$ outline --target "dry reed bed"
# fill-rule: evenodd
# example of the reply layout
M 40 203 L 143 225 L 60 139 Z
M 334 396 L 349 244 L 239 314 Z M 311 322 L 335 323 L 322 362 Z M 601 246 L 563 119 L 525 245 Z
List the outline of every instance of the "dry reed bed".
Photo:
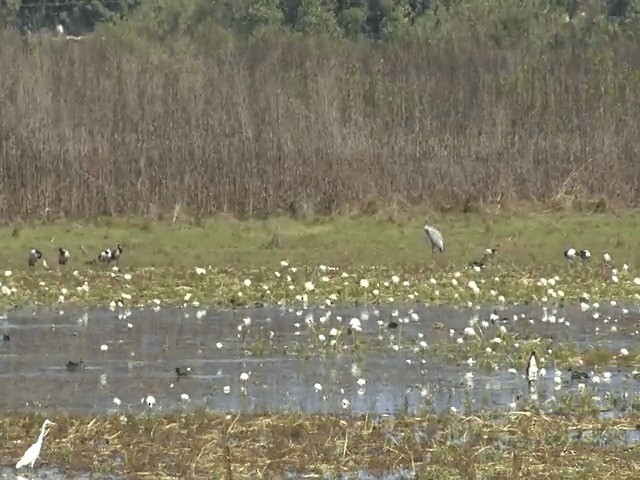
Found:
M 619 420 L 595 420 L 590 417 L 551 417 L 523 412 L 514 412 L 496 422 L 486 418 L 450 416 L 407 417 L 379 419 L 293 414 L 234 415 L 204 414 L 126 417 L 126 422 L 116 416 L 94 418 L 78 417 L 57 417 L 57 424 L 48 436 L 43 457 L 44 465 L 55 465 L 64 470 L 121 473 L 133 478 L 282 478 L 285 472 L 337 473 L 364 470 L 376 472 L 411 468 L 430 478 L 473 478 L 484 473 L 496 478 L 572 478 L 581 472 L 593 475 L 616 471 L 616 478 L 631 478 L 640 466 L 640 449 L 618 445 L 603 446 L 589 441 L 572 442 L 568 440 L 569 432 L 619 432 L 635 427 L 638 417 Z M 5 464 L 14 464 L 39 429 L 42 418 L 11 415 L 0 420 L 4 441 L 0 447 L 0 457 Z
M 507 199 L 561 203 L 568 199 L 588 202 L 594 199 L 637 205 L 640 166 L 636 160 L 640 96 L 639 55 L 635 47 L 624 44 L 609 45 L 610 53 L 581 53 L 568 48 L 540 53 L 520 46 L 503 49 L 480 44 L 444 47 L 334 43 L 313 39 L 267 37 L 246 46 L 199 46 L 163 54 L 163 46 L 131 42 L 111 36 L 78 42 L 37 39 L 24 43 L 16 33 L 0 32 L 0 62 L 10 67 L 0 69 L 0 98 L 4 109 L 0 121 L 0 215 L 5 218 L 51 216 L 86 217 L 98 214 L 165 214 L 179 204 L 197 216 L 223 211 L 239 215 L 284 212 L 298 215 L 358 208 L 368 211 L 382 204 L 430 204 L 435 207 L 469 209 L 483 202 L 494 204 Z

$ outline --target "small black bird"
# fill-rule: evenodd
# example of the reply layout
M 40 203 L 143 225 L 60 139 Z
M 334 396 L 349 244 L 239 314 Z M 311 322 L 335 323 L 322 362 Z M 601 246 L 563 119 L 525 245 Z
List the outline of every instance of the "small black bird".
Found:
M 486 267 L 489 261 L 497 252 L 497 248 L 488 248 L 484 250 L 483 255 L 481 260 L 475 260 L 469 263 L 469 267 L 474 270 L 478 271 Z
M 38 261 L 38 260 L 42 258 L 42 254 L 41 251 L 35 248 L 32 248 L 29 253 L 28 262 L 29 266 L 35 266 Z
M 586 261 L 590 259 L 591 255 L 589 251 L 590 250 L 585 249 L 584 250 L 580 250 L 577 252 L 577 256 L 581 258 L 584 261 Z
M 59 265 L 65 265 L 68 261 L 70 256 L 69 251 L 65 249 L 60 247 L 59 250 L 58 261 Z
M 84 362 L 81 358 L 78 362 L 68 361 L 66 365 L 67 370 L 72 372 L 76 371 L 79 367 L 84 367 Z
M 10 340 L 10 335 L 7 333 L 3 333 L 3 342 L 9 342 Z
M 574 371 L 571 367 L 567 370 L 571 373 L 571 380 L 589 380 L 590 378 L 589 374 L 585 372 L 578 371 Z
M 190 376 L 192 372 L 191 368 L 190 367 L 186 367 L 186 369 L 181 369 L 180 367 L 176 367 L 175 370 L 177 376 Z

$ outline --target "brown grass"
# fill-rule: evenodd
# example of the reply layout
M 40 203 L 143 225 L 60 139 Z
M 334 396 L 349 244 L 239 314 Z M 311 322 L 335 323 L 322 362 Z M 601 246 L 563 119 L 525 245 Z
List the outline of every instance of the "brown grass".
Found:
M 283 478 L 286 472 L 328 474 L 351 473 L 363 470 L 376 474 L 410 468 L 421 478 L 577 478 L 592 478 L 615 471 L 617 478 L 633 478 L 640 463 L 640 450 L 615 442 L 601 446 L 597 440 L 603 434 L 616 435 L 636 427 L 633 419 L 609 421 L 581 418 L 547 417 L 525 412 L 514 412 L 497 423 L 478 417 L 439 417 L 371 419 L 366 416 L 356 418 L 294 414 L 235 415 L 203 414 L 127 417 L 124 422 L 116 416 L 95 418 L 75 417 L 55 417 L 56 425 L 50 431 L 42 454 L 40 468 L 55 466 L 70 472 L 118 473 L 133 478 Z M 14 464 L 38 433 L 43 418 L 9 416 L 0 420 L 4 440 L 0 446 L 0 458 L 4 464 Z M 583 434 L 580 440 L 569 441 L 570 432 Z
M 473 212 L 483 205 L 505 207 L 511 202 L 538 202 L 554 208 L 606 209 L 613 205 L 636 205 L 640 183 L 637 140 L 640 99 L 639 54 L 634 45 L 616 44 L 602 52 L 581 53 L 568 48 L 541 52 L 522 47 L 500 48 L 472 43 L 455 47 L 329 43 L 323 40 L 280 37 L 264 37 L 249 45 L 177 49 L 167 56 L 159 45 L 137 47 L 113 36 L 76 41 L 33 39 L 26 43 L 16 33 L 0 32 L 0 63 L 8 67 L 0 69 L 0 215 L 4 217 L 87 217 L 100 214 L 172 215 L 177 206 L 196 217 L 222 211 L 237 215 L 260 215 L 278 212 L 295 215 L 358 210 L 368 214 L 391 205 L 401 209 L 413 204 Z

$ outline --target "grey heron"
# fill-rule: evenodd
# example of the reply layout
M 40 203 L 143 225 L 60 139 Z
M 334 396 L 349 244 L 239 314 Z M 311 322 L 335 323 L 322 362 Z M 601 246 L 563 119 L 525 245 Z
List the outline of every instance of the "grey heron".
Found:
M 442 253 L 445 249 L 444 240 L 442 234 L 434 227 L 428 224 L 424 225 L 424 231 L 427 238 L 431 245 L 432 253 L 435 253 L 436 249 Z

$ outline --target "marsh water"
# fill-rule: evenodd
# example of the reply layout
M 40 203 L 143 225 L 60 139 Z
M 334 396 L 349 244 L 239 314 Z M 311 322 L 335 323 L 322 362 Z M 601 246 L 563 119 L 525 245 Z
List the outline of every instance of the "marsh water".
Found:
M 582 311 L 577 304 L 556 309 L 551 322 L 540 306 L 512 306 L 496 312 L 499 319 L 489 323 L 492 308 L 457 309 L 441 307 L 387 308 L 383 306 L 354 308 L 313 309 L 256 308 L 235 311 L 195 308 L 100 309 L 82 310 L 68 308 L 7 311 L 0 321 L 3 338 L 0 344 L 1 379 L 0 406 L 4 411 L 57 412 L 92 414 L 176 409 L 245 412 L 275 411 L 354 414 L 365 412 L 381 414 L 415 413 L 423 409 L 439 411 L 452 408 L 462 411 L 515 409 L 531 399 L 531 391 L 524 376 L 524 365 L 507 364 L 488 370 L 463 360 L 443 361 L 440 355 L 430 355 L 430 346 L 448 342 L 454 347 L 472 318 L 478 319 L 477 333 L 491 339 L 502 325 L 510 334 L 553 339 L 553 346 L 569 342 L 585 347 L 602 346 L 614 351 L 634 348 L 640 314 L 637 307 L 616 305 Z M 537 383 L 535 399 L 543 409 L 562 392 L 571 392 L 588 386 L 591 394 L 602 402 L 603 415 L 619 415 L 632 406 L 639 383 L 629 369 L 609 368 L 601 381 L 574 382 L 566 369 L 554 379 L 554 365 L 546 365 L 547 372 Z M 82 359 L 85 365 L 69 370 L 66 363 Z M 362 332 L 348 327 L 352 318 L 358 318 Z M 191 375 L 176 376 L 175 368 L 191 369 Z M 156 402 L 149 406 L 146 400 L 151 394 Z M 342 348 L 330 348 L 332 339 Z

